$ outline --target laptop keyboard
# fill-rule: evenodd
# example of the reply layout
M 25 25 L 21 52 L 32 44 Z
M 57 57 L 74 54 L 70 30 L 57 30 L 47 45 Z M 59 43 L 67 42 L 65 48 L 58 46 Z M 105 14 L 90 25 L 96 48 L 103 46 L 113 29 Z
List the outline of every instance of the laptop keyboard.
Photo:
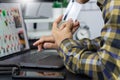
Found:
M 19 64 L 23 67 L 25 67 L 29 68 L 27 67 L 32 68 L 40 68 L 55 69 L 60 69 L 64 67 L 64 64 L 60 56 L 55 52 L 39 52 L 41 53 L 37 52 L 39 53 L 35 53 L 22 57 L 22 62 Z
M 50 55 L 44 54 L 35 53 L 35 54 L 30 55 L 29 58 L 27 58 L 29 61 L 34 62 L 39 61 L 37 60 L 43 59 L 49 56 Z
M 33 62 L 31 63 L 36 62 L 37 62 L 41 59 L 43 59 L 53 54 L 54 54 L 54 55 L 58 53 L 55 52 L 33 52 L 35 53 L 24 55 L 22 58 L 22 60 L 25 62 Z

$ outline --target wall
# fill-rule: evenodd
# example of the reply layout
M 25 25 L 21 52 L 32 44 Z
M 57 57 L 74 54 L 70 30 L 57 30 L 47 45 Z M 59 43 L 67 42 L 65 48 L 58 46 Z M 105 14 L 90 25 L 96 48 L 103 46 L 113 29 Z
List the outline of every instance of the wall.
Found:
M 96 37 L 100 35 L 101 28 L 103 27 L 103 21 L 102 17 L 101 12 L 98 8 L 96 4 L 92 4 L 94 5 L 92 6 L 89 4 L 85 4 L 85 6 L 83 10 L 81 12 L 78 18 L 79 21 L 81 22 L 85 22 L 87 26 L 88 25 L 89 26 L 91 34 L 90 39 L 91 37 L 91 39 Z M 40 10 L 38 12 L 39 16 L 43 16 L 52 17 L 52 3 L 42 3 Z M 38 23 L 37 26 L 38 24 L 38 28 L 36 29 L 40 30 L 44 30 L 48 29 L 49 24 L 47 23 Z M 26 23 L 28 31 L 32 31 L 33 29 L 33 24 L 31 23 Z M 29 10 L 27 13 L 26 11 L 26 14 L 31 13 Z M 31 11 L 34 12 L 36 11 Z M 90 9 L 91 8 L 93 9 Z
M 79 20 L 81 22 L 85 22 L 86 24 L 86 26 L 87 24 L 90 29 L 91 37 L 89 38 L 94 38 L 100 35 L 101 28 L 103 27 L 103 20 L 102 15 L 100 11 L 84 11 L 80 13 Z

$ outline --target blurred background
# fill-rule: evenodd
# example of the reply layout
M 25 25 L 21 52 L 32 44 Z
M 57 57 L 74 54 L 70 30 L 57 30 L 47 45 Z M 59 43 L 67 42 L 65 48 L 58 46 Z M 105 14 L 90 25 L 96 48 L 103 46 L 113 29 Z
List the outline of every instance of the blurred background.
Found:
M 16 4 L 16 2 L 21 4 L 22 9 L 23 13 L 23 17 L 25 21 L 25 23 L 27 30 L 29 40 L 29 42 L 30 40 L 32 45 L 32 41 L 34 42 L 35 40 L 40 38 L 40 37 L 45 35 L 49 35 L 51 34 L 51 30 L 52 24 L 57 16 L 62 15 L 60 14 L 64 14 L 64 12 L 69 2 L 69 0 L 0 0 L 0 2 L 9 3 L 15 2 Z M 101 12 L 96 3 L 98 1 L 96 0 L 90 0 L 89 2 L 83 5 L 82 9 L 79 14 L 78 19 L 79 22 L 80 20 L 80 26 L 82 27 L 87 26 L 87 27 L 89 30 L 89 34 L 90 34 L 89 38 L 92 39 L 99 36 L 100 34 L 101 29 L 103 26 L 103 21 Z M 57 13 L 53 10 L 56 8 L 58 9 Z M 76 38 L 75 33 L 74 35 L 74 39 L 76 39 Z

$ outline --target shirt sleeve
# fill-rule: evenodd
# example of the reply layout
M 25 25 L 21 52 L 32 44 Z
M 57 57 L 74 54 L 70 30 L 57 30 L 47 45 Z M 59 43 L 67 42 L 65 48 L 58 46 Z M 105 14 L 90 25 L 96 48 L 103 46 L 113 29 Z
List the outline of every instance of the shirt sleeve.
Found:
M 102 38 L 98 37 L 100 38 L 92 39 L 94 40 L 87 39 L 79 40 L 79 41 L 71 39 L 66 39 L 61 42 L 63 43 L 61 43 L 58 51 L 60 56 L 63 58 L 65 66 L 68 70 L 76 74 L 85 74 L 89 76 L 91 75 L 91 76 L 93 76 L 90 72 L 90 70 L 92 70 L 91 72 L 99 73 L 97 75 L 100 74 L 98 75 L 102 75 L 102 73 L 100 73 L 101 69 L 102 68 L 98 65 L 102 64 L 100 63 L 98 54 L 96 52 L 100 47 L 101 46 Z M 95 75 L 97 74 L 93 74 Z
M 58 51 L 60 56 L 63 57 L 64 56 L 62 52 L 61 51 L 63 48 L 65 53 L 66 51 L 66 53 L 70 51 L 72 51 L 70 50 L 74 48 L 75 49 L 76 48 L 82 50 L 83 49 L 87 50 L 96 51 L 103 45 L 104 41 L 102 37 L 98 37 L 96 38 L 92 40 L 91 40 L 87 38 L 81 39 L 83 40 L 79 40 L 67 39 L 63 40 Z

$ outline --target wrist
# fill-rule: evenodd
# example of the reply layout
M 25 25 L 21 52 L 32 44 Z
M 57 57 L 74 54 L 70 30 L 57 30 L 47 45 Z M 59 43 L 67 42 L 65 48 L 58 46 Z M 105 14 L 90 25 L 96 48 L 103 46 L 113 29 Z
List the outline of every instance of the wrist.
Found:
M 70 38 L 66 38 L 59 43 L 59 48 L 61 44 L 65 41 L 69 39 L 72 39 Z
M 57 44 L 60 48 L 61 43 L 68 39 L 73 39 L 71 38 L 65 38 L 63 39 L 58 42 L 57 43 Z

